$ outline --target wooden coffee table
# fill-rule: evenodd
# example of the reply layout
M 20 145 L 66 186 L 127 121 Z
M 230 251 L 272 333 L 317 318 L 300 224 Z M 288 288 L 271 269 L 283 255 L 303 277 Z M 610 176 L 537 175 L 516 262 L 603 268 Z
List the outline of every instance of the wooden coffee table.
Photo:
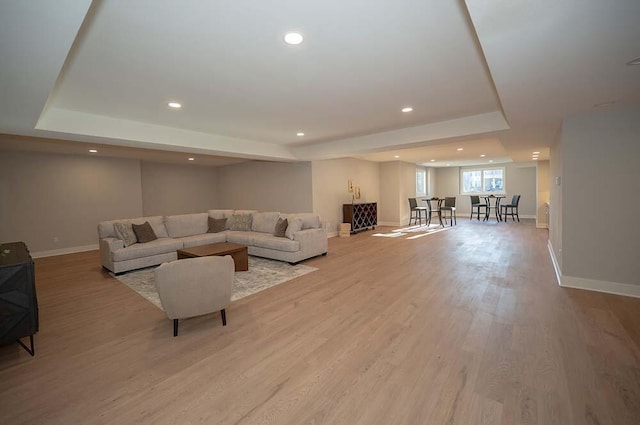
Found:
M 215 243 L 213 244 L 205 245 L 183 249 L 177 250 L 177 255 L 178 259 L 193 258 L 209 256 L 220 256 L 229 255 L 233 258 L 235 266 L 235 271 L 248 271 L 248 251 L 247 246 L 231 243 Z

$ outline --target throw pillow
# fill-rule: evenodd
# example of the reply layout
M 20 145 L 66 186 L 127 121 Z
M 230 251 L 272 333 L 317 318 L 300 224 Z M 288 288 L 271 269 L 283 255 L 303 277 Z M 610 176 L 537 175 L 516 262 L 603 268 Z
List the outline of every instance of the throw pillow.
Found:
M 132 224 L 132 228 L 139 243 L 145 243 L 153 241 L 157 239 L 157 237 L 150 223 L 147 220 L 145 223 L 140 225 L 136 224 Z
M 231 230 L 236 231 L 251 231 L 252 219 L 252 214 L 233 214 L 231 218 Z
M 206 233 L 217 233 L 225 230 L 226 226 L 227 218 L 217 218 L 209 217 L 208 220 L 208 232 Z
M 300 218 L 294 218 L 289 221 L 285 234 L 286 237 L 292 240 L 294 239 L 294 233 L 300 231 L 302 228 L 303 220 Z
M 286 232 L 288 225 L 288 221 L 287 219 L 279 218 L 275 226 L 275 230 L 274 235 L 277 237 L 286 237 Z
M 116 236 L 118 239 L 122 240 L 125 247 L 129 246 L 136 243 L 137 239 L 130 222 L 117 222 L 113 224 L 113 225 Z

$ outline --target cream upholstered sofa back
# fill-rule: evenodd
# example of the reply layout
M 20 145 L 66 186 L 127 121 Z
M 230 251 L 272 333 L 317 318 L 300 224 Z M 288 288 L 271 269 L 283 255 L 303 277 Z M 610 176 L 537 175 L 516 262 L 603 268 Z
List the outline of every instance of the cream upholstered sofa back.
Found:
M 152 266 L 177 259 L 176 249 L 186 248 L 220 242 L 232 242 L 248 246 L 248 255 L 252 255 L 294 263 L 319 255 L 326 255 L 328 247 L 327 231 L 318 215 L 311 213 L 283 214 L 276 212 L 261 212 L 250 210 L 217 209 L 201 213 L 166 216 L 141 217 L 123 220 L 112 220 L 98 223 L 98 231 L 101 261 L 104 268 L 116 273 Z M 134 243 L 125 247 L 122 240 L 116 237 L 113 224 L 117 222 L 129 222 L 142 225 L 146 220 L 150 223 L 158 239 L 147 243 Z M 251 215 L 251 226 L 244 230 L 231 229 L 233 215 Z M 226 230 L 216 233 L 208 233 L 208 218 L 227 218 Z M 275 236 L 275 225 L 280 217 L 287 218 L 290 225 L 287 229 L 285 238 Z

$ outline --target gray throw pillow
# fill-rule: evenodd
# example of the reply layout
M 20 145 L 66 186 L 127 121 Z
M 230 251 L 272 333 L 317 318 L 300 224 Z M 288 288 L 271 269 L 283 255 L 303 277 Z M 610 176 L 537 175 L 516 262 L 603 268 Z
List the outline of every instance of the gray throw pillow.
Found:
M 118 239 L 122 240 L 125 247 L 135 244 L 137 241 L 137 239 L 130 222 L 117 222 L 113 224 L 115 234 Z
M 280 217 L 277 222 L 275 226 L 275 230 L 274 235 L 277 237 L 286 237 L 286 230 L 288 226 L 288 220 Z
M 294 239 L 294 233 L 300 231 L 302 228 L 303 221 L 302 218 L 294 218 L 289 221 L 285 234 L 286 237 L 292 240 Z
M 208 217 L 208 232 L 206 233 L 217 233 L 225 230 L 226 226 L 227 218 L 218 218 Z
M 251 231 L 252 219 L 252 214 L 232 214 L 231 220 L 230 229 L 234 231 Z
M 136 224 L 132 224 L 132 228 L 134 232 L 137 239 L 138 243 L 145 243 L 153 241 L 157 239 L 157 237 L 150 223 L 148 221 L 140 225 Z

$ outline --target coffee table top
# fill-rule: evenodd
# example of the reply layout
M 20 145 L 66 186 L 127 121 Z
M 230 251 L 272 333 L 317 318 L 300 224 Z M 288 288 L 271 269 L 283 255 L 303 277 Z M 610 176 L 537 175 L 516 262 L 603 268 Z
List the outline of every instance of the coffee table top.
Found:
M 222 243 L 217 243 L 205 245 L 182 249 L 178 250 L 178 252 L 191 256 L 196 257 L 212 256 L 217 255 L 221 255 L 244 251 L 247 250 L 247 246 L 231 243 L 224 242 Z

